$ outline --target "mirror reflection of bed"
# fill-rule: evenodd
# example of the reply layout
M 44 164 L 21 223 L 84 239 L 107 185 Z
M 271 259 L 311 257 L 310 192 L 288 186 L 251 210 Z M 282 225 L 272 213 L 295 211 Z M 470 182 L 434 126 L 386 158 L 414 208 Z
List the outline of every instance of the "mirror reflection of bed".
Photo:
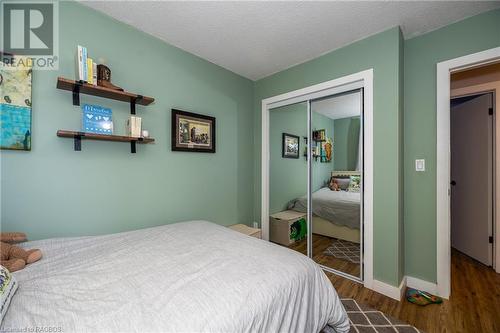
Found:
M 362 280 L 362 168 L 363 164 L 362 125 L 362 93 L 359 89 L 354 91 L 324 98 L 271 109 L 270 116 L 270 189 L 269 193 L 270 223 L 270 240 L 308 256 L 307 233 L 312 231 L 310 249 L 312 258 L 318 263 L 328 268 L 348 275 L 358 280 Z M 303 230 L 307 226 L 308 204 L 308 167 L 310 167 L 311 210 L 312 214 L 311 230 Z M 284 133 L 299 137 L 298 147 L 289 148 L 290 142 L 283 148 L 282 136 Z M 284 149 L 299 151 L 298 158 L 285 157 Z M 307 120 L 310 109 L 310 130 Z M 307 150 L 310 146 L 311 151 L 309 155 Z M 307 157 L 311 156 L 310 164 Z
M 360 192 L 348 192 L 351 178 L 356 179 L 361 176 L 359 171 L 332 171 L 330 180 L 343 183 L 339 190 L 332 190 L 329 183 L 312 194 L 313 215 L 312 220 L 312 251 L 313 257 L 316 262 L 325 266 L 356 277 L 360 277 L 360 262 L 361 258 L 360 247 Z M 307 198 L 303 197 L 291 201 L 288 207 L 290 210 L 303 211 L 307 210 Z M 291 249 L 306 253 L 307 249 L 306 242 L 302 240 L 290 245 Z

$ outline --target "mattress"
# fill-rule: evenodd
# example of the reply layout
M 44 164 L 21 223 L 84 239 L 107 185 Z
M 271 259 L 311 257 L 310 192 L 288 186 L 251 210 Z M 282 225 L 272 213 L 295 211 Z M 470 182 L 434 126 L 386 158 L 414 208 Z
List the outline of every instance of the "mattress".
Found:
M 304 255 L 265 241 L 244 235 L 224 227 L 205 221 L 191 221 L 135 231 L 101 236 L 42 240 L 22 244 L 26 248 L 40 248 L 44 254 L 42 260 L 14 273 L 20 285 L 0 328 L 4 331 L 41 327 L 51 327 L 53 332 L 246 332 L 318 332 L 326 326 L 338 332 L 347 332 L 349 328 L 348 317 L 332 285 L 318 265 Z
M 344 226 L 355 229 L 360 229 L 360 200 L 361 194 L 359 193 L 343 191 L 332 191 L 327 186 L 316 191 L 312 195 L 312 210 L 313 214 L 340 226 Z M 307 212 L 307 195 L 293 200 L 288 205 L 288 209 L 294 210 L 303 213 Z

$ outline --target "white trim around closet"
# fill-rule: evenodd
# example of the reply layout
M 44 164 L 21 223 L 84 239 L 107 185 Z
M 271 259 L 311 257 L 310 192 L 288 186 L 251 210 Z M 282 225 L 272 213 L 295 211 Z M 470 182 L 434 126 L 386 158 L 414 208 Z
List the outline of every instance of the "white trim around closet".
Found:
M 436 102 L 437 122 L 437 138 L 436 146 L 437 150 L 436 163 L 436 183 L 437 205 L 436 209 L 437 241 L 437 262 L 436 260 L 437 275 L 436 294 L 447 299 L 450 295 L 451 253 L 451 236 L 450 185 L 451 150 L 450 133 L 450 78 L 451 73 L 480 66 L 500 60 L 500 47 L 495 48 L 445 61 L 437 64 L 437 98 Z M 497 231 L 496 240 L 496 244 L 500 244 L 500 235 Z
M 262 114 L 261 181 L 261 223 L 263 239 L 269 240 L 269 162 L 270 158 L 269 139 L 269 110 L 272 108 L 305 101 L 356 89 L 364 88 L 364 179 L 363 213 L 364 217 L 364 264 L 363 268 L 364 286 L 370 289 L 374 289 L 373 272 L 373 68 L 357 73 L 272 97 L 262 100 Z

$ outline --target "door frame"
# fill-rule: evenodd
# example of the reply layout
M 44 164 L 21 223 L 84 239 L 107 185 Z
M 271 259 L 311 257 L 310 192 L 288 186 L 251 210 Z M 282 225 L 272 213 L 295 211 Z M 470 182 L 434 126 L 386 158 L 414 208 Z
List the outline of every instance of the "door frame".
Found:
M 492 178 L 492 202 L 493 206 L 492 213 L 492 231 L 493 237 L 497 238 L 497 231 L 500 230 L 500 215 L 495 204 L 497 201 L 500 185 L 500 181 L 497 177 L 497 171 L 500 167 L 496 161 L 498 156 L 500 156 L 497 152 L 500 147 L 496 144 L 500 139 L 497 135 L 497 127 L 500 127 L 499 119 L 497 119 L 497 105 L 500 105 L 500 97 L 497 93 L 497 89 L 500 94 L 500 90 L 496 88 L 495 83 L 483 83 L 485 84 L 471 85 L 466 87 L 451 89 L 451 99 L 475 95 L 491 94 L 493 107 L 492 130 L 493 149 L 492 156 L 493 159 L 492 164 L 493 173 Z M 500 247 L 495 245 L 499 244 L 496 239 L 495 240 L 492 245 L 492 268 L 498 273 L 500 273 Z
M 491 219 L 488 223 L 488 235 L 495 237 L 496 233 L 495 231 L 496 209 L 495 205 L 496 199 L 496 151 L 496 127 L 495 88 L 488 90 L 476 90 L 474 85 L 450 90 L 450 102 L 454 99 L 466 97 L 478 97 L 486 95 L 491 99 L 493 114 L 487 117 L 490 123 L 491 121 L 491 137 L 487 137 L 489 142 L 491 139 L 491 185 Z M 490 245 L 488 242 L 488 256 L 491 256 L 491 265 L 494 269 L 496 267 L 495 260 L 494 249 L 495 241 Z M 454 112 L 450 106 L 450 124 Z M 451 218 L 451 223 L 453 223 L 453 209 L 450 210 Z M 453 189 L 450 196 L 450 203 L 453 199 Z M 450 148 L 453 147 L 453 141 L 450 139 Z M 453 231 L 451 225 L 450 230 L 450 235 L 452 235 Z M 452 162 L 450 165 L 450 170 L 454 167 Z M 462 92 L 464 93 L 457 93 L 457 90 Z M 452 129 L 450 126 L 450 134 Z
M 275 96 L 267 98 L 262 100 L 262 114 L 261 127 L 262 131 L 261 158 L 261 220 L 262 236 L 263 240 L 269 240 L 269 166 L 270 158 L 269 135 L 269 112 L 271 108 L 297 103 L 357 89 L 363 88 L 364 114 L 363 118 L 364 130 L 364 186 L 363 205 L 364 241 L 363 286 L 373 290 L 373 68 L 363 71 Z M 308 218 L 308 230 L 312 230 L 309 224 L 312 222 Z M 308 112 L 308 129 L 310 121 L 310 112 Z M 311 148 L 307 152 L 311 154 Z
M 436 190 L 437 200 L 436 204 L 437 250 L 437 279 L 436 292 L 440 297 L 448 298 L 451 291 L 451 211 L 450 205 L 451 201 L 450 195 L 451 159 L 450 124 L 451 73 L 489 64 L 500 60 L 500 47 L 487 50 L 456 58 L 437 63 L 437 87 L 436 110 L 437 114 L 436 161 Z M 500 244 L 500 233 L 496 232 L 495 244 Z

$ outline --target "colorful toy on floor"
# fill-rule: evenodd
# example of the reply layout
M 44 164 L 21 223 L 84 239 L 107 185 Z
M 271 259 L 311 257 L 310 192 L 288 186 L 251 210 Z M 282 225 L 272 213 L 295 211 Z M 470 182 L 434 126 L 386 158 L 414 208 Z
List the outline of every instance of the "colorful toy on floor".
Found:
M 17 271 L 23 269 L 28 264 L 38 261 L 42 256 L 42 252 L 38 249 L 25 250 L 18 246 L 11 244 L 26 241 L 27 239 L 25 233 L 15 232 L 2 232 L 0 235 L 0 264 L 6 268 L 11 272 Z
M 423 306 L 430 304 L 438 304 L 442 303 L 442 298 L 439 297 L 428 293 L 426 292 L 411 288 L 407 288 L 406 293 L 406 299 L 410 302 L 418 305 Z

